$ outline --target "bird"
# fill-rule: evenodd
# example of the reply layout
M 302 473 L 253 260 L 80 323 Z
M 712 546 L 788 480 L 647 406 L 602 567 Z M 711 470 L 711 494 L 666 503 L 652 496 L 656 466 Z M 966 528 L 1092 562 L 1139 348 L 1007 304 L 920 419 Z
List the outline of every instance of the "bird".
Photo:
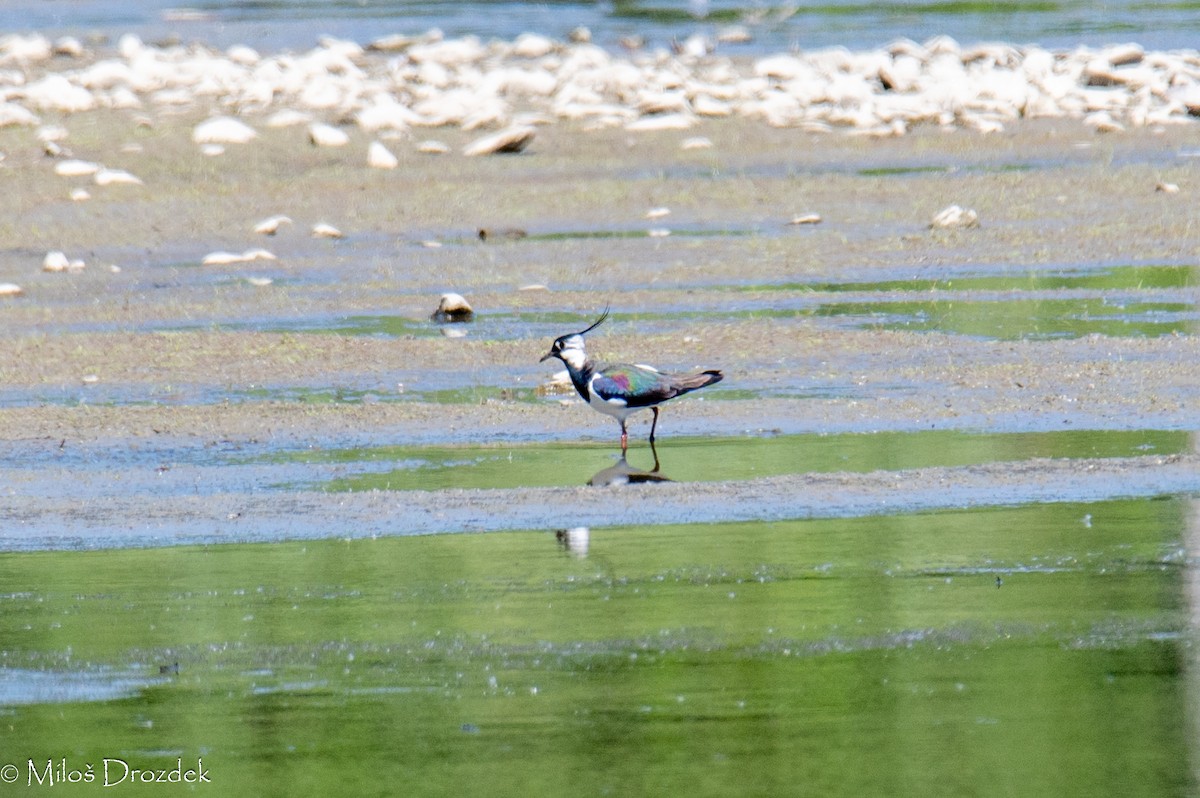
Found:
M 628 448 L 627 418 L 632 414 L 647 408 L 654 413 L 649 439 L 654 444 L 660 404 L 688 392 L 722 381 L 723 373 L 719 370 L 708 370 L 685 374 L 672 374 L 641 364 L 615 364 L 606 366 L 595 363 L 588 357 L 583 337 L 608 319 L 609 311 L 607 306 L 601 316 L 585 330 L 556 337 L 549 351 L 540 361 L 556 358 L 563 362 L 577 392 L 593 409 L 615 418 L 621 427 L 621 446 L 623 454 Z

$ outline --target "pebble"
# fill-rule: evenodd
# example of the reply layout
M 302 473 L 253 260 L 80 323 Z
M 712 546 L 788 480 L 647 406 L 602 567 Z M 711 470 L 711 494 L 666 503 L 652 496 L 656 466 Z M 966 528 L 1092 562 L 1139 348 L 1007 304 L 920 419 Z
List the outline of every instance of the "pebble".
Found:
M 344 130 L 325 123 L 314 123 L 309 126 L 308 133 L 311 143 L 320 147 L 340 147 L 348 144 L 350 137 Z
M 276 234 L 282 225 L 292 225 L 292 219 L 285 215 L 274 215 L 261 221 L 253 228 L 253 232 L 260 234 L 272 236 Z
M 69 177 L 80 176 L 90 176 L 95 174 L 103 168 L 100 164 L 88 161 L 73 159 L 59 161 L 55 164 L 54 171 L 56 175 Z
M 45 125 L 38 128 L 35 132 L 36 136 L 39 141 L 44 143 L 55 142 L 61 142 L 65 140 L 69 137 L 69 132 L 65 127 L 58 125 Z
M 102 168 L 93 174 L 93 180 L 95 184 L 100 186 L 119 185 L 144 185 L 143 181 L 139 178 L 125 170 Z
M 818 214 L 814 213 L 810 213 L 793 216 L 788 223 L 790 225 L 809 225 L 818 224 L 822 221 L 822 217 Z
M 249 142 L 256 138 L 258 134 L 252 127 L 237 119 L 226 116 L 217 116 L 209 119 L 197 125 L 192 131 L 192 141 L 198 144 L 240 144 Z
M 462 295 L 455 293 L 444 293 L 440 298 L 438 307 L 430 317 L 434 321 L 445 323 L 453 323 L 468 322 L 472 320 L 474 315 L 473 308 Z
M 973 210 L 964 208 L 955 204 L 947 207 L 935 214 L 930 223 L 931 228 L 949 229 L 954 228 L 970 228 L 978 226 L 979 222 L 977 212 Z
M 536 135 L 536 130 L 529 126 L 515 126 L 476 140 L 464 148 L 463 153 L 468 156 L 476 156 L 503 153 L 518 153 L 523 151 Z
M 278 260 L 274 254 L 264 249 L 257 248 L 238 253 L 223 251 L 216 251 L 205 256 L 201 261 L 201 265 L 227 265 L 239 263 L 252 262 L 258 260 Z
M 22 287 L 13 283 L 4 282 L 0 284 L 0 297 L 8 297 L 19 296 L 24 293 Z
M 321 222 L 314 225 L 311 230 L 311 236 L 315 238 L 322 238 L 339 239 L 344 237 L 344 234 L 337 228 L 327 223 Z
M 399 159 L 380 142 L 376 141 L 370 144 L 368 148 L 368 165 L 374 168 L 385 169 L 389 170 L 396 168 L 399 164 Z
M 42 270 L 46 272 L 58 273 L 59 272 L 74 272 L 83 270 L 86 265 L 84 261 L 77 259 L 69 259 L 63 251 L 50 251 L 45 256 L 42 263 Z

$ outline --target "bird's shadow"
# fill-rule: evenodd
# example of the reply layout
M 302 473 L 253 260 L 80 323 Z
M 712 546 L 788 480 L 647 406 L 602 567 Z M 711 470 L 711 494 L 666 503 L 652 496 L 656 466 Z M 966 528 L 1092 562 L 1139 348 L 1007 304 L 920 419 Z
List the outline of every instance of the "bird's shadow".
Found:
M 617 462 L 593 475 L 588 482 L 589 485 L 601 487 L 625 485 L 668 482 L 673 481 L 661 472 L 661 465 L 655 444 L 651 442 L 650 447 L 653 459 L 653 468 L 648 470 L 634 467 L 628 463 L 628 451 L 622 451 Z

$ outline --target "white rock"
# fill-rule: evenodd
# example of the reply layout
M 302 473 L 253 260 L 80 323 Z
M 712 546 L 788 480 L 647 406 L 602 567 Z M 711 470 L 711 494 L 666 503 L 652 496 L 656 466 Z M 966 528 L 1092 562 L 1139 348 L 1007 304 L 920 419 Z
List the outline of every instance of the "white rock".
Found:
M 387 129 L 402 131 L 406 130 L 412 125 L 421 123 L 420 117 L 409 108 L 397 102 L 388 95 L 383 95 L 360 110 L 355 117 L 357 124 L 364 130 L 372 132 Z
M 460 66 L 482 60 L 488 53 L 487 49 L 476 36 L 469 36 L 459 39 L 436 41 L 415 45 L 409 48 L 407 55 L 415 63 L 432 62 L 445 66 Z
M 716 99 L 707 94 L 700 94 L 692 101 L 692 109 L 697 115 L 711 117 L 727 117 L 733 115 L 733 105 L 725 101 Z
M 33 126 L 40 123 L 40 118 L 35 114 L 19 104 L 12 102 L 0 102 L 0 128 L 11 126 Z
M 235 253 L 226 251 L 215 251 L 204 256 L 201 261 L 201 265 L 226 265 L 236 263 L 244 262 L 245 258 L 239 253 Z
M 261 248 L 253 248 L 243 252 L 242 256 L 246 261 L 266 260 L 273 261 L 278 260 L 277 256 L 265 249 Z
M 822 217 L 818 214 L 814 213 L 809 213 L 793 216 L 788 223 L 790 225 L 807 225 L 818 224 L 822 221 Z
M 290 127 L 309 123 L 312 117 L 308 114 L 294 109 L 284 109 L 275 113 L 268 117 L 265 123 L 267 127 L 274 128 Z
M 440 322 L 466 322 L 472 320 L 474 313 L 473 308 L 462 295 L 455 293 L 445 293 L 440 298 L 438 307 L 431 316 L 432 320 Z
M 239 144 L 248 142 L 256 138 L 258 134 L 253 128 L 237 119 L 226 116 L 217 116 L 209 119 L 199 124 L 192 130 L 192 141 L 199 144 Z
M 554 42 L 547 37 L 531 33 L 521 33 L 513 43 L 512 54 L 524 58 L 540 58 L 553 52 L 555 48 Z
M 644 218 L 651 220 L 663 218 L 671 214 L 671 210 L 666 207 L 657 207 L 649 210 L 644 214 Z
M 368 50 L 380 52 L 399 52 L 405 50 L 413 44 L 415 40 L 410 35 L 398 34 L 389 34 L 373 40 L 367 47 Z
M 686 38 L 683 42 L 675 44 L 674 48 L 678 55 L 685 59 L 693 60 L 705 57 L 713 51 L 715 47 L 714 43 L 704 34 L 696 33 Z
M 463 154 L 469 156 L 476 156 L 500 153 L 518 153 L 525 149 L 536 134 L 536 130 L 529 126 L 514 126 L 493 134 L 476 140 L 463 149 Z
M 252 262 L 258 260 L 278 260 L 275 255 L 264 249 L 257 248 L 247 250 L 241 253 L 237 253 L 225 251 L 218 251 L 210 253 L 201 260 L 201 265 L 227 265 L 239 263 Z
M 1102 133 L 1121 132 L 1125 130 L 1125 127 L 1114 119 L 1110 113 L 1106 111 L 1097 111 L 1087 115 L 1084 119 L 1083 122 L 1097 132 Z
M 978 215 L 974 210 L 964 208 L 955 204 L 947 207 L 936 214 L 932 219 L 929 226 L 933 228 L 947 229 L 952 228 L 969 228 L 979 226 Z
M 631 132 L 647 132 L 685 130 L 694 126 L 697 122 L 695 117 L 682 113 L 665 114 L 642 117 L 626 124 L 625 129 Z
M 683 140 L 680 145 L 681 150 L 691 150 L 710 149 L 714 146 L 712 141 L 706 137 L 691 137 Z
M 348 134 L 341 129 L 325 123 L 314 123 L 309 126 L 308 133 L 311 144 L 322 147 L 339 147 L 348 144 L 350 138 Z
M 437 155 L 449 153 L 450 149 L 445 143 L 434 140 L 421 141 L 417 146 L 417 151 L 426 154 L 433 154 Z
M 42 270 L 46 272 L 62 272 L 67 270 L 70 265 L 70 261 L 64 252 L 60 251 L 50 251 L 44 257 L 42 264 Z
M 100 164 L 88 161 L 73 159 L 56 162 L 54 170 L 56 175 L 69 177 L 80 176 L 90 176 L 96 174 L 103 168 Z
M 369 145 L 368 152 L 368 166 L 381 169 L 395 169 L 399 164 L 399 159 L 380 142 L 374 141 Z
M 1109 63 L 1115 67 L 1139 63 L 1143 60 L 1145 53 L 1141 45 L 1130 43 L 1131 44 L 1118 45 L 1106 48 L 1103 52 L 1103 56 Z
M 62 74 L 52 73 L 24 87 L 23 93 L 27 102 L 40 109 L 74 113 L 91 110 L 97 107 L 97 102 L 91 91 L 75 84 Z
M 143 42 L 137 35 L 130 33 L 126 33 L 119 38 L 118 43 L 118 52 L 123 59 L 131 61 L 144 52 L 146 48 Z
M 319 238 L 325 238 L 338 239 L 343 237 L 343 233 L 335 227 L 327 223 L 322 222 L 314 225 L 311 230 L 312 237 Z
M 81 188 L 74 188 L 69 194 L 69 198 L 74 201 L 79 202 L 89 200 L 91 197 L 90 193 L 85 189 Z
M 69 137 L 69 133 L 67 129 L 60 125 L 43 125 L 36 130 L 35 134 L 38 140 L 43 143 L 56 142 L 61 142 L 65 140 Z
M 0 284 L 0 297 L 11 297 L 23 294 L 23 290 L 18 284 L 4 282 Z
M 244 66 L 253 66 L 257 64 L 261 61 L 261 56 L 257 51 L 250 47 L 245 45 L 234 45 L 226 51 L 227 58 L 232 62 Z
M 810 68 L 797 57 L 789 55 L 776 55 L 763 58 L 755 62 L 753 69 L 755 75 L 780 80 L 791 80 L 810 72 Z
M 719 30 L 716 38 L 718 43 L 727 44 L 741 44 L 748 43 L 753 41 L 753 36 L 749 29 L 740 25 L 735 25 Z
M 100 186 L 119 185 L 143 185 L 143 181 L 139 178 L 125 170 L 102 168 L 93 175 L 93 180 L 95 184 Z
M 53 56 L 53 49 L 50 40 L 43 35 L 34 33 L 27 36 L 19 34 L 11 34 L 0 37 L 0 63 L 7 63 L 14 62 L 20 64 L 48 60 Z
M 262 220 L 253 228 L 253 232 L 265 235 L 275 235 L 278 231 L 280 227 L 286 224 L 292 224 L 292 219 L 285 215 L 275 215 Z

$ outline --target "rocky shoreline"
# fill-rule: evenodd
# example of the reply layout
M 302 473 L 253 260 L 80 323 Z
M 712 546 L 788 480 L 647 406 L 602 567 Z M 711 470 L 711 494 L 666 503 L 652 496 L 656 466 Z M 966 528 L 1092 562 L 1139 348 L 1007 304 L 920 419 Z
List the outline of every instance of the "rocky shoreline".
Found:
M 840 47 L 739 60 L 721 55 L 716 42 L 692 38 L 674 50 L 609 52 L 580 37 L 567 43 L 528 33 L 510 42 L 443 38 L 437 30 L 419 37 L 387 36 L 366 46 L 327 38 L 309 52 L 265 54 L 242 45 L 220 52 L 198 44 L 154 46 L 125 34 L 112 49 L 91 49 L 75 39 L 12 35 L 0 39 L 0 125 L 44 125 L 43 116 L 62 117 L 103 108 L 147 115 L 146 125 L 158 114 L 207 114 L 224 120 L 196 131 L 195 141 L 217 155 L 221 145 L 250 142 L 260 127 L 310 125 L 313 144 L 338 147 L 346 141 L 321 125 L 354 126 L 383 139 L 414 138 L 421 129 L 453 127 L 468 131 L 515 128 L 522 133 L 472 151 L 478 153 L 519 149 L 537 127 L 564 121 L 579 122 L 583 130 L 619 127 L 632 132 L 693 129 L 704 118 L 739 117 L 771 126 L 892 137 L 924 124 L 996 134 L 1019 119 L 1070 118 L 1100 132 L 1191 123 L 1200 112 L 1200 52 L 1147 52 L 1137 44 L 1060 51 L 995 43 L 964 47 L 946 36 L 919 43 L 902 39 L 883 49 L 855 52 Z M 415 141 L 419 152 L 436 154 L 446 151 L 435 142 Z M 64 139 L 63 132 L 41 128 L 47 144 Z M 703 147 L 699 138 L 683 146 Z

